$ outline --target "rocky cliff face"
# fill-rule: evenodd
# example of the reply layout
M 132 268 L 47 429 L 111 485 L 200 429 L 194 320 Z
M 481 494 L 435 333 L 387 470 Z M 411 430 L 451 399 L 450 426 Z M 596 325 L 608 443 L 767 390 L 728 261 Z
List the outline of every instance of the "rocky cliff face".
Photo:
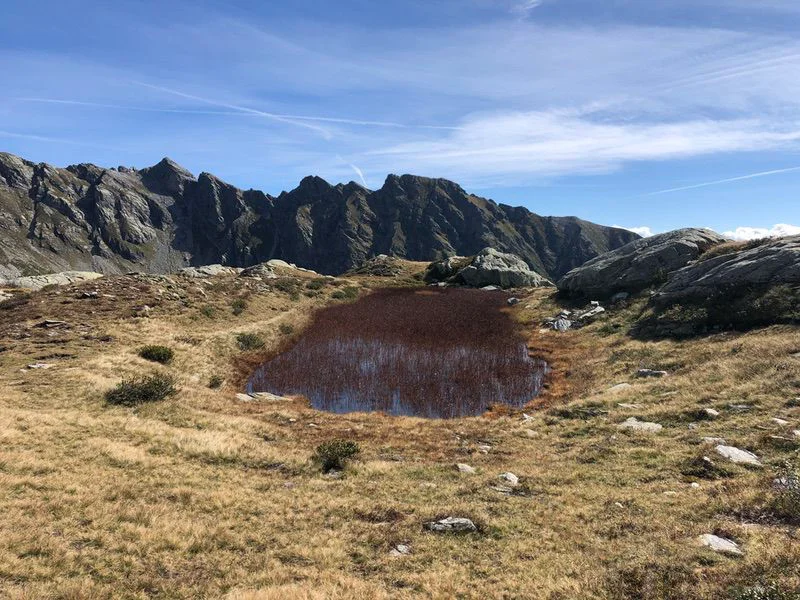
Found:
M 638 238 L 633 232 L 592 224 L 573 217 L 541 217 L 525 209 L 506 206 L 469 194 L 452 181 L 411 176 L 389 176 L 381 189 L 372 192 L 354 183 L 333 186 L 318 177 L 306 177 L 295 190 L 274 197 L 256 190 L 243 191 L 205 172 L 196 177 L 168 158 L 147 169 L 106 169 L 84 163 L 61 169 L 0 152 L 0 278 L 74 269 L 114 273 L 135 270 L 170 272 L 186 266 L 216 263 L 245 267 L 277 257 L 323 273 L 339 274 L 381 253 L 425 262 L 453 255 L 473 255 L 488 246 L 520 256 L 537 272 L 553 280 L 596 256 Z

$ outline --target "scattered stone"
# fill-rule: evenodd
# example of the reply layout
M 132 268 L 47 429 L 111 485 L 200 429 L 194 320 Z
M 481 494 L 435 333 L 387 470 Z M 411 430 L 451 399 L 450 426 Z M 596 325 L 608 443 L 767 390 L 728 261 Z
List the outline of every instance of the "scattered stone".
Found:
M 690 485 L 691 488 L 696 489 L 700 489 L 701 487 L 701 485 L 700 484 L 696 482 L 692 482 Z
M 625 508 L 623 504 L 622 503 L 617 501 L 617 502 L 614 503 L 614 506 L 620 509 L 624 509 Z
M 600 315 L 606 312 L 605 308 L 598 305 L 588 311 L 578 314 L 576 318 L 579 321 L 586 322 L 590 322 Z
M 488 454 L 492 447 L 490 445 L 482 444 L 478 446 L 478 451 L 484 454 Z
M 637 372 L 637 376 L 643 378 L 658 378 L 666 376 L 668 374 L 666 371 L 662 371 L 649 369 L 639 369 Z
M 96 299 L 99 297 L 99 293 L 96 291 L 84 291 L 78 295 L 78 299 Z
M 723 438 L 719 437 L 703 437 L 702 440 L 703 443 L 714 445 L 725 445 L 727 441 Z
M 272 267 L 266 262 L 243 269 L 239 275 L 239 277 L 269 279 L 275 279 L 277 276 Z
M 770 420 L 777 425 L 781 426 L 785 426 L 789 425 L 789 421 L 787 421 L 783 419 L 775 417 Z
M 800 430 L 794 430 L 793 433 L 794 437 L 800 439 Z
M 531 438 L 535 438 L 539 436 L 538 432 L 531 429 L 525 429 L 524 432 L 527 437 Z
M 704 534 L 698 537 L 698 541 L 701 545 L 709 548 L 714 551 L 722 553 L 740 556 L 743 554 L 739 546 L 731 540 L 711 534 Z
M 511 472 L 506 472 L 499 475 L 499 478 L 507 482 L 512 486 L 516 486 L 519 484 L 519 480 L 518 476 Z
M 663 492 L 663 495 L 671 497 L 678 496 L 678 492 L 669 490 L 671 491 L 667 491 Z
M 67 322 L 58 320 L 45 320 L 35 326 L 41 328 L 49 329 L 62 328 L 66 328 L 70 326 Z
M 606 390 L 610 393 L 618 393 L 629 389 L 633 387 L 630 383 L 621 383 L 615 385 Z
M 702 411 L 709 419 L 714 419 L 720 416 L 720 412 L 712 408 L 706 408 L 702 409 Z
M 344 474 L 344 472 L 343 471 L 334 469 L 329 471 L 323 475 L 324 478 L 331 479 L 339 479 L 343 478 Z
M 621 408 L 626 409 L 636 409 L 640 408 L 640 405 L 636 404 L 628 403 L 620 403 L 617 405 Z
M 625 429 L 645 433 L 655 433 L 660 432 L 664 427 L 660 424 L 652 422 L 640 421 L 636 417 L 632 417 L 617 426 L 621 429 Z
M 463 463 L 457 463 L 456 466 L 459 472 L 467 474 L 474 474 L 477 472 L 475 468 L 467 464 Z
M 512 297 L 507 300 L 507 304 L 510 306 L 513 306 L 519 303 L 520 301 L 519 299 L 515 297 Z
M 397 557 L 405 556 L 411 554 L 411 550 L 410 546 L 403 544 L 399 544 L 390 550 L 390 556 Z
M 436 521 L 432 521 L 424 524 L 424 528 L 433 532 L 451 533 L 472 532 L 477 531 L 477 528 L 473 521 L 467 518 L 457 517 L 449 517 Z
M 188 267 L 179 270 L 179 274 L 191 278 L 197 278 L 201 279 L 223 275 L 234 275 L 240 273 L 242 269 L 225 266 L 218 264 L 212 264 L 196 267 Z
M 752 410 L 753 406 L 746 404 L 729 404 L 728 407 L 731 410 L 735 412 L 746 412 Z
M 486 289 L 487 286 L 509 288 L 552 286 L 551 282 L 529 268 L 528 264 L 517 255 L 501 252 L 493 248 L 485 248 L 472 258 L 452 257 L 430 264 L 425 274 L 425 281 L 429 283 L 442 280 L 478 288 Z
M 572 322 L 567 319 L 558 319 L 551 324 L 553 330 L 563 332 L 569 330 L 572 326 Z
M 237 393 L 235 397 L 236 397 L 236 399 L 242 402 L 253 402 L 254 400 L 253 396 L 243 393 Z
M 499 289 L 498 287 L 492 285 L 489 285 L 479 288 L 484 291 L 495 291 Z
M 514 488 L 510 486 L 502 485 L 496 485 L 494 486 L 490 486 L 490 490 L 491 489 L 498 492 L 509 495 L 513 493 L 514 492 Z
M 34 364 L 29 364 L 27 365 L 27 369 L 34 370 L 45 370 L 49 369 L 53 367 L 53 365 L 48 363 L 32 363 Z
M 743 464 L 755 466 L 763 466 L 756 455 L 750 452 L 731 446 L 719 444 L 715 448 L 718 454 L 728 459 L 735 464 Z
M 255 392 L 248 395 L 254 400 L 265 402 L 288 402 L 292 399 L 287 397 L 273 394 L 266 392 Z
M 526 413 L 522 413 L 522 418 L 523 422 L 527 422 L 533 420 L 533 417 L 530 415 Z
M 20 277 L 9 281 L 8 286 L 13 288 L 17 288 L 33 290 L 39 290 L 50 285 L 62 286 L 85 281 L 97 279 L 103 277 L 102 273 L 79 271 L 66 271 L 64 272 L 44 275 Z

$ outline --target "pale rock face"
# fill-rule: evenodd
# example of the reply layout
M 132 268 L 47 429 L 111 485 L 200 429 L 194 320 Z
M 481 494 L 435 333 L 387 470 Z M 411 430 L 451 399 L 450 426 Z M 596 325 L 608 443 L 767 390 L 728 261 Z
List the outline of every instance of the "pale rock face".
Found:
M 633 416 L 617 426 L 621 429 L 644 433 L 658 433 L 663 429 L 663 425 L 652 422 L 640 421 Z
M 503 288 L 515 288 L 549 286 L 553 285 L 541 275 L 533 271 L 523 259 L 513 254 L 501 252 L 493 248 L 486 248 L 471 258 L 453 257 L 430 264 L 426 272 L 425 278 L 427 282 L 445 281 L 451 283 L 456 283 L 487 290 L 488 286 Z
M 449 517 L 436 521 L 429 522 L 424 525 L 425 529 L 435 532 L 446 533 L 458 533 L 473 532 L 477 531 L 477 527 L 469 518 L 455 517 Z
M 463 463 L 458 463 L 456 466 L 459 472 L 466 474 L 474 474 L 477 472 L 475 468 L 467 464 Z
M 739 546 L 731 540 L 711 534 L 704 534 L 698 537 L 698 541 L 701 545 L 709 548 L 717 552 L 739 556 L 743 554 Z
M 6 282 L 8 287 L 33 290 L 38 290 L 51 285 L 63 286 L 84 281 L 89 281 L 103 277 L 102 273 L 78 271 L 65 271 L 65 272 L 34 276 L 20 277 Z
M 575 296 L 608 298 L 622 292 L 631 293 L 663 284 L 669 274 L 685 266 L 710 247 L 726 240 L 710 230 L 698 229 L 682 229 L 637 240 L 593 259 L 567 273 L 558 283 L 559 291 Z
M 762 466 L 762 464 L 756 455 L 750 452 L 734 447 L 720 444 L 715 447 L 716 452 L 734 463 L 755 466 Z

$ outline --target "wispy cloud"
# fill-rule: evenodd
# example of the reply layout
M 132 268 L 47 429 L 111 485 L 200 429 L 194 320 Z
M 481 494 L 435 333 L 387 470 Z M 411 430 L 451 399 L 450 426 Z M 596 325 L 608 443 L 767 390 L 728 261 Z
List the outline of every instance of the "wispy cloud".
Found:
M 331 139 L 332 135 L 329 130 L 291 118 L 234 104 L 224 102 L 209 98 L 186 93 L 181 91 L 165 87 L 137 81 L 131 81 L 132 84 L 160 92 L 203 103 L 263 117 L 277 121 L 293 125 L 311 130 L 321 134 L 324 139 Z
M 800 235 L 800 226 L 785 224 L 777 224 L 769 228 L 749 227 L 738 227 L 731 231 L 724 231 L 723 236 L 737 240 L 749 240 L 770 237 L 783 237 L 795 235 Z
M 524 17 L 529 15 L 531 11 L 532 11 L 543 3 L 544 0 L 524 0 L 514 5 L 512 12 L 520 16 Z
M 757 178 L 787 173 L 800 171 L 800 167 L 793 167 L 766 171 L 724 179 L 684 186 L 661 190 L 642 195 L 649 196 L 665 194 L 681 191 L 696 189 L 704 187 L 719 185 Z
M 349 165 L 359 178 L 361 182 L 364 187 L 367 187 L 367 183 L 362 170 L 357 166 L 353 164 L 349 164 Z

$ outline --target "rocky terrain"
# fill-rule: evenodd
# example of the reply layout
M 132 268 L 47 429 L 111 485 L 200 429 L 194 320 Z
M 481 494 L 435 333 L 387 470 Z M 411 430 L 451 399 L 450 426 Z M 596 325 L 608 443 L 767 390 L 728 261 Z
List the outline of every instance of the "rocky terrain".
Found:
M 276 258 L 327 274 L 341 274 L 380 254 L 425 261 L 456 255 L 474 255 L 487 246 L 519 255 L 536 273 L 553 280 L 597 255 L 636 239 L 637 235 L 624 230 L 597 225 L 572 217 L 544 217 L 469 194 L 455 183 L 441 179 L 390 175 L 380 190 L 370 191 L 354 183 L 333 186 L 318 177 L 305 177 L 297 188 L 274 197 L 256 190 L 243 191 L 205 172 L 196 177 L 168 158 L 147 169 L 103 168 L 88 164 L 57 168 L 0 152 L 0 277 L 7 278 L 71 270 L 121 274 L 128 271 L 173 272 L 183 267 L 216 264 L 245 267 Z

